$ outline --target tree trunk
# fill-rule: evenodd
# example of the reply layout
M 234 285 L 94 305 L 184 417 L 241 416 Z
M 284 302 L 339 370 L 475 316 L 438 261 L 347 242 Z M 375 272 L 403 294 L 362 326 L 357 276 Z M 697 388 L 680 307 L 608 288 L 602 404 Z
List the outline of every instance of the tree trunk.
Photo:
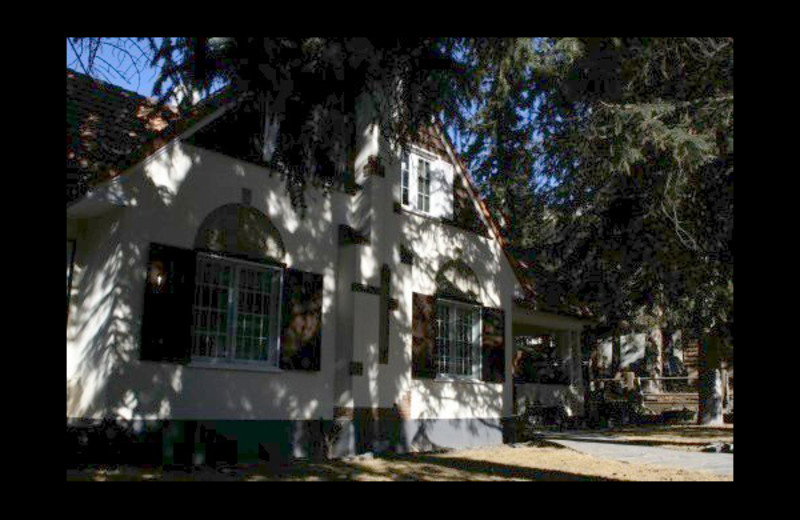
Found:
M 661 327 L 656 326 L 651 329 L 646 338 L 646 357 L 647 375 L 651 378 L 658 378 L 663 377 L 663 339 Z M 646 391 L 651 392 L 661 392 L 663 389 L 662 381 L 658 379 L 647 379 Z
M 724 425 L 723 414 L 723 388 L 722 373 L 720 363 L 720 338 L 713 336 L 706 336 L 700 343 L 698 364 L 699 386 L 699 396 L 698 425 Z

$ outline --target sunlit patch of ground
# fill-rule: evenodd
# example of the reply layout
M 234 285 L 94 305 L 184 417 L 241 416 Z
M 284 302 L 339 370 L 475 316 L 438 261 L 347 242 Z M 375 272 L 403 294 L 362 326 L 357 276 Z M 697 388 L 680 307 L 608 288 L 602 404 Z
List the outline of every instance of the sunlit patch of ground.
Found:
M 239 467 L 226 473 L 208 468 L 189 472 L 178 470 L 167 471 L 125 467 L 110 471 L 94 469 L 79 471 L 68 471 L 68 480 L 92 480 L 99 481 L 132 480 L 195 481 L 211 480 L 230 481 L 269 481 L 274 480 L 297 481 L 523 481 L 549 480 L 572 481 L 579 480 L 674 481 L 732 480 L 732 478 L 703 472 L 697 472 L 627 463 L 599 458 L 543 443 L 514 447 L 506 446 L 454 451 L 436 454 L 417 454 L 348 461 L 339 460 L 324 462 L 295 461 L 285 467 L 273 468 L 262 466 Z
M 685 451 L 699 451 L 706 445 L 719 442 L 728 443 L 733 443 L 733 424 L 727 424 L 717 427 L 710 427 L 694 425 L 649 425 L 622 427 L 602 431 L 604 435 L 626 443 L 649 446 L 654 446 Z

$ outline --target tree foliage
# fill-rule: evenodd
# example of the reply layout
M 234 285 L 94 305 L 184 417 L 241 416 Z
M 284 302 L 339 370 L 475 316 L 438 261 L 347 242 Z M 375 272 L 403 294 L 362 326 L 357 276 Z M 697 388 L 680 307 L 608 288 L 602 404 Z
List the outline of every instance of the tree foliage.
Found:
M 281 127 L 270 164 L 286 173 L 293 194 L 301 194 L 308 181 L 338 184 L 351 173 L 356 97 L 367 92 L 374 105 L 371 116 L 387 140 L 403 147 L 437 116 L 445 123 L 492 209 L 508 218 L 507 237 L 517 254 L 528 259 L 540 293 L 555 301 L 588 305 L 608 328 L 647 316 L 698 332 L 713 329 L 732 335 L 733 218 L 733 40 L 728 38 L 192 38 L 134 39 L 136 44 L 161 71 L 153 93 L 165 99 L 178 87 L 204 93 L 223 83 L 237 94 L 241 107 L 260 116 L 248 119 L 253 150 L 265 152 L 267 129 Z M 91 50 L 103 39 L 68 39 Z
M 663 308 L 665 320 L 698 333 L 713 328 L 728 335 L 732 321 L 733 232 L 733 42 L 729 39 L 658 38 L 652 39 L 563 39 L 543 41 L 537 50 L 533 67 L 539 100 L 534 127 L 540 134 L 539 159 L 542 174 L 553 178 L 546 205 L 557 215 L 558 225 L 547 239 L 539 244 L 541 263 L 568 295 L 579 295 L 610 325 L 637 317 L 644 308 L 651 317 Z

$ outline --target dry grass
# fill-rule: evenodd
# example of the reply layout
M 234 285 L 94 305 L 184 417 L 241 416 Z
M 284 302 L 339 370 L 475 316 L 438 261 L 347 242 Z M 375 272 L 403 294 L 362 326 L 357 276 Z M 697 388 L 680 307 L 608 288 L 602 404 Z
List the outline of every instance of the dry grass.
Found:
M 110 472 L 100 470 L 68 471 L 68 480 L 141 480 L 188 481 L 211 480 L 234 481 L 338 481 L 535 481 L 539 480 L 574 481 L 688 481 L 731 480 L 733 478 L 706 473 L 619 462 L 595 457 L 547 444 L 513 447 L 507 446 L 455 451 L 438 454 L 418 454 L 349 461 L 340 460 L 321 463 L 298 461 L 276 470 L 258 466 L 240 467 L 231 475 L 210 469 L 191 472 L 150 470 L 126 467 Z

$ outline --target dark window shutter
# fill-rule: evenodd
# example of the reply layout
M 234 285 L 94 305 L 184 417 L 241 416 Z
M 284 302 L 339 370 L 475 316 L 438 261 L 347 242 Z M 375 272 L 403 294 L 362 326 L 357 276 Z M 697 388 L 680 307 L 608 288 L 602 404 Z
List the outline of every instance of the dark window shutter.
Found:
M 190 356 L 192 315 L 196 258 L 195 251 L 152 243 L 150 248 L 143 309 L 141 359 L 155 361 L 188 362 Z
M 435 363 L 436 359 L 435 350 L 436 343 L 435 336 L 435 298 L 428 295 L 413 293 L 412 306 L 412 378 L 435 378 L 436 370 Z
M 481 380 L 489 382 L 505 382 L 505 377 L 504 367 L 505 363 L 504 322 L 504 311 L 501 309 L 482 307 L 482 375 Z
M 282 302 L 283 316 L 281 339 L 280 366 L 282 369 L 320 371 L 320 361 L 323 276 L 318 274 L 291 269 L 286 269 L 283 283 L 283 298 Z

